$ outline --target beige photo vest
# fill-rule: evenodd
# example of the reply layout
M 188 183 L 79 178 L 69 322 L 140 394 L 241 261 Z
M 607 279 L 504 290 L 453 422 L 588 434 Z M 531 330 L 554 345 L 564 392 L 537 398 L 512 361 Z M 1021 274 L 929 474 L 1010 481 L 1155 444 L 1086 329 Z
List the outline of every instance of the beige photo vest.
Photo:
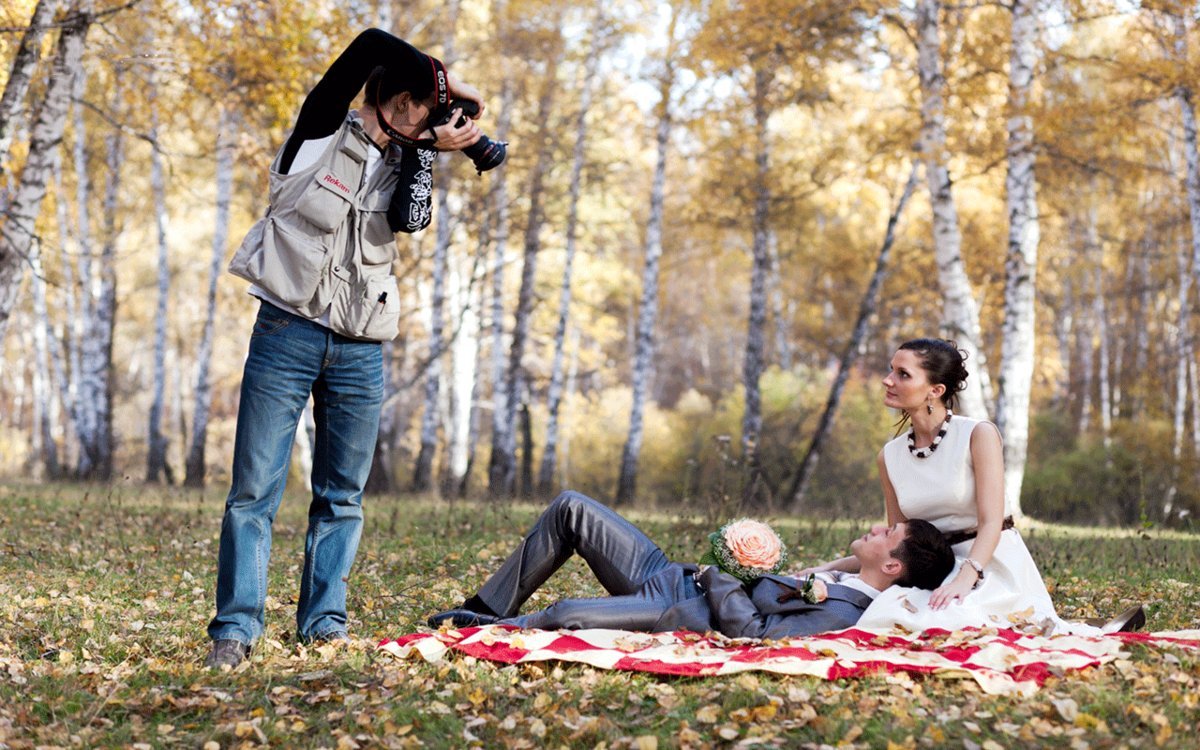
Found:
M 282 147 L 271 164 L 268 214 L 253 225 L 228 265 L 229 272 L 252 282 L 305 318 L 316 320 L 329 310 L 329 328 L 346 337 L 386 342 L 397 336 L 400 311 L 399 290 L 391 268 L 396 253 L 395 236 L 388 225 L 387 209 L 396 185 L 401 149 L 390 145 L 371 177 L 364 181 L 368 150 L 375 147 L 364 134 L 359 117 L 351 112 L 317 163 L 286 176 L 278 171 Z

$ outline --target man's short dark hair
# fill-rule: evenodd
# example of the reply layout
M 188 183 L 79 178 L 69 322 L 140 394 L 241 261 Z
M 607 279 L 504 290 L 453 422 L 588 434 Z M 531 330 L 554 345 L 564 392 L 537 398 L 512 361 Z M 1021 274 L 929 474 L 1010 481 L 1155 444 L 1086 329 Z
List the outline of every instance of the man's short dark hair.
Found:
M 942 533 L 929 522 L 919 519 L 906 521 L 906 534 L 904 540 L 892 551 L 892 556 L 900 560 L 905 568 L 902 574 L 895 582 L 896 585 L 933 590 L 940 586 L 954 567 L 955 557 L 951 547 Z

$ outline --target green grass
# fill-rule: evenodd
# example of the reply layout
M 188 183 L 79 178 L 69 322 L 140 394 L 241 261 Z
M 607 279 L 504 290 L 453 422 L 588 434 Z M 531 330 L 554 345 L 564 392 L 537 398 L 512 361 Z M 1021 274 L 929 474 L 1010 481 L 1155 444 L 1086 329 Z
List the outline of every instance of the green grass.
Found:
M 986 697 L 970 681 L 893 676 L 834 682 L 759 674 L 717 679 L 669 678 L 552 664 L 502 666 L 453 655 L 440 664 L 400 661 L 372 649 L 379 640 L 420 629 L 426 615 L 461 601 L 497 566 L 540 508 L 371 497 L 349 603 L 353 641 L 347 648 L 301 646 L 292 635 L 305 525 L 306 499 L 289 496 L 276 522 L 266 632 L 249 663 L 233 672 L 211 673 L 198 666 L 208 646 L 204 629 L 211 615 L 222 491 L 196 493 L 126 484 L 110 487 L 12 486 L 0 491 L 0 747 L 80 746 L 223 747 L 580 747 L 829 746 L 880 747 L 1195 747 L 1200 710 L 1200 662 L 1195 655 L 1133 647 L 1131 660 L 1054 679 L 1032 698 Z M 1149 603 L 1149 626 L 1156 630 L 1200 629 L 1200 536 L 1151 530 L 1130 532 L 1035 524 L 1024 533 L 1065 617 L 1105 616 L 1136 601 Z M 837 555 L 866 522 L 773 520 L 787 540 L 801 542 L 796 563 Z M 632 514 L 675 560 L 696 558 L 711 522 L 651 514 Z M 572 561 L 529 606 L 558 598 L 601 593 L 582 564 Z

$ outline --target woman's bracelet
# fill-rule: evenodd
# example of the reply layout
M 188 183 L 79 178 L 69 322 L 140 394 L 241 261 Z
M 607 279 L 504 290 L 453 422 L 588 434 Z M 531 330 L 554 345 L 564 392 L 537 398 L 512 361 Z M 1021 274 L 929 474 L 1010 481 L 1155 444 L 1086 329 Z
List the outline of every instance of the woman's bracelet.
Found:
M 972 590 L 978 589 L 983 582 L 984 576 L 983 566 L 973 559 L 971 558 L 965 558 L 964 562 L 972 568 L 977 573 L 977 579 L 972 588 Z

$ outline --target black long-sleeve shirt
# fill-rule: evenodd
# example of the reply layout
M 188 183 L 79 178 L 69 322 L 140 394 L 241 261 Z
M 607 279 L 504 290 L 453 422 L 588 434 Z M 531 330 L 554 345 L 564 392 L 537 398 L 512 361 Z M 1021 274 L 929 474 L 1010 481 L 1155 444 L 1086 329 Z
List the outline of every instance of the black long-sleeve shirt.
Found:
M 419 76 L 431 71 L 428 58 L 410 44 L 382 30 L 368 29 L 357 36 L 332 64 L 307 96 L 300 110 L 296 124 L 284 148 L 280 162 L 280 172 L 288 174 L 303 142 L 328 137 L 337 131 L 344 121 L 350 105 L 377 66 L 386 65 L 393 74 Z M 415 232 L 429 225 L 433 156 L 416 147 L 402 146 L 397 185 L 388 210 L 389 223 L 393 231 Z

